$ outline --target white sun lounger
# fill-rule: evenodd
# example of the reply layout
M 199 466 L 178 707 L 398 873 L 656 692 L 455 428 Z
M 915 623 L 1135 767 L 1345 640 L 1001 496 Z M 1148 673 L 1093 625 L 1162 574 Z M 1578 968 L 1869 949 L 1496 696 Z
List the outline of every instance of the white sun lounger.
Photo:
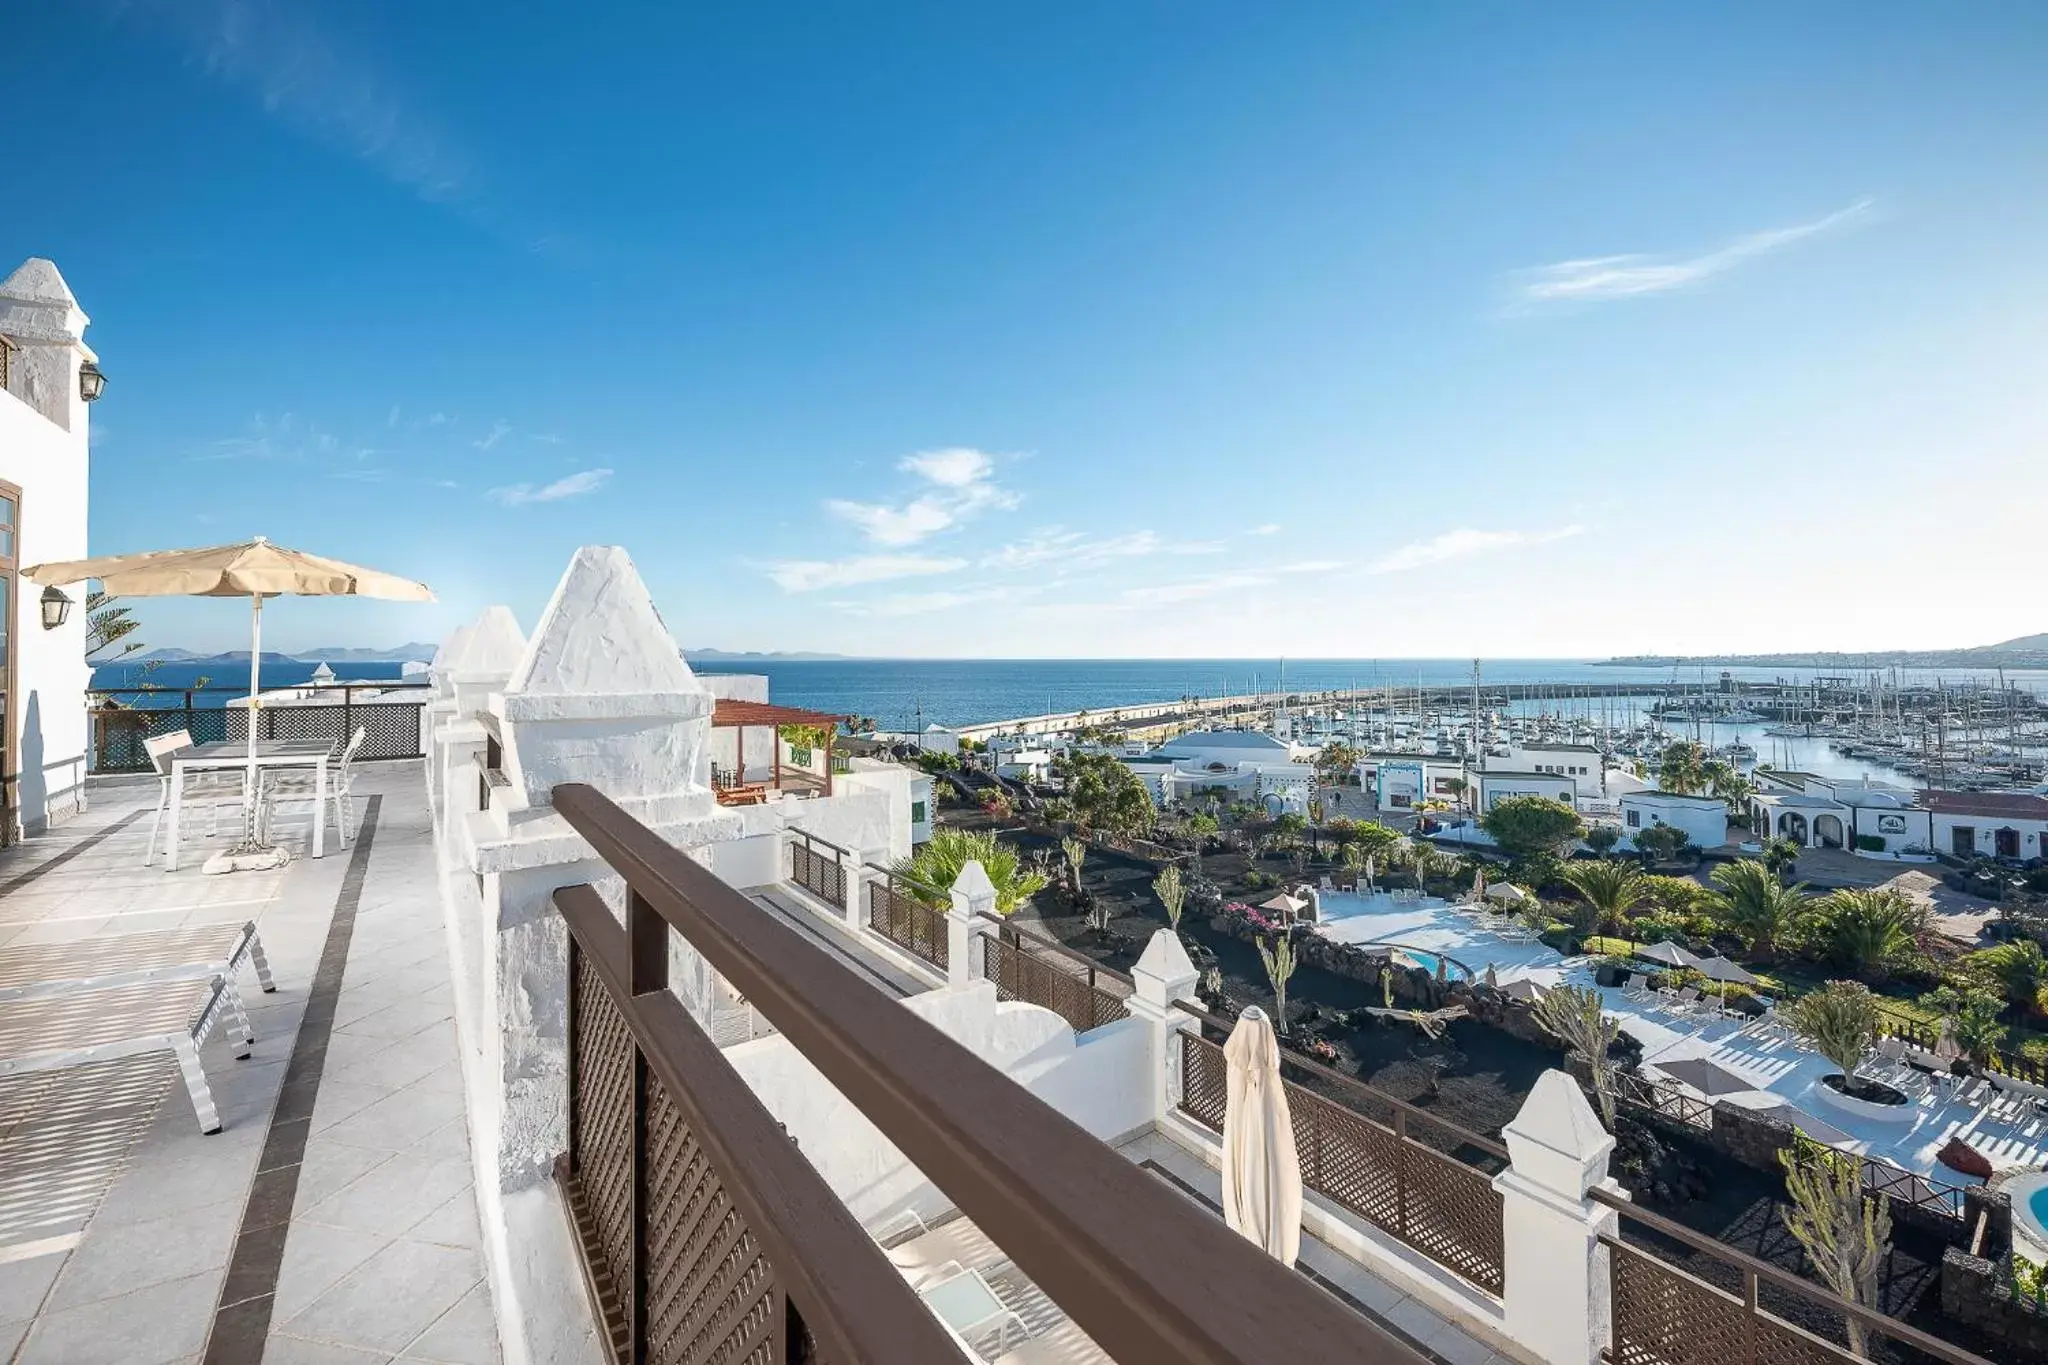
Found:
M 916 1289 L 949 1265 L 971 1270 L 987 1269 L 1008 1259 L 980 1228 L 964 1216 L 938 1224 L 928 1231 L 888 1249 L 885 1253 L 891 1262 Z
M 231 976 L 216 976 L 208 980 L 156 981 L 96 989 L 82 989 L 15 1002 L 0 1011 L 0 1077 L 63 1069 L 161 1051 L 173 1053 L 203 1133 L 216 1133 L 222 1128 L 199 1058 L 199 1049 L 222 1020 L 227 1017 L 236 1058 L 249 1057 L 254 1035 Z
M 261 989 L 267 993 L 276 989 L 253 921 L 99 937 L 68 943 L 26 945 L 0 950 L 0 1003 L 53 997 L 81 992 L 160 982 L 198 981 L 233 976 L 246 965 L 253 967 Z

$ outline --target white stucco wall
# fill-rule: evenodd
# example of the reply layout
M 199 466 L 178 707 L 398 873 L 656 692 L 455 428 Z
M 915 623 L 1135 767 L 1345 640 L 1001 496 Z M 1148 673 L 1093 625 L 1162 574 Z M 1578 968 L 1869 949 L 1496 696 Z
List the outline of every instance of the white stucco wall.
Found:
M 961 989 L 934 991 L 901 1003 L 1100 1137 L 1118 1137 L 1150 1121 L 1148 1036 L 1140 1020 L 1123 1020 L 1078 1039 L 1059 1017 L 1034 1005 L 996 1002 L 994 984 L 981 980 Z M 869 1225 L 909 1207 L 924 1215 L 939 1212 L 951 1203 L 785 1039 L 776 1036 L 726 1049 L 726 1056 L 833 1189 L 861 1222 Z
M 0 285 L 0 332 L 17 342 L 11 384 L 0 396 L 0 479 L 20 487 L 18 566 L 87 556 L 88 405 L 78 398 L 78 367 L 90 354 L 81 341 L 85 320 L 53 266 L 32 260 Z M 40 588 L 19 578 L 7 586 L 14 600 L 15 732 L 7 737 L 6 772 L 18 775 L 15 795 L 23 827 L 32 832 L 78 811 L 82 800 L 88 740 L 84 693 L 91 673 L 84 661 L 85 621 L 83 583 L 63 589 L 75 604 L 64 627 L 46 632 L 40 624 Z
M 893 762 L 858 757 L 851 760 L 851 771 L 836 775 L 834 781 L 836 795 L 880 796 L 886 807 L 886 847 L 891 861 L 911 856 L 917 838 L 912 817 L 912 804 L 919 799 L 927 801 L 927 826 L 929 822 L 930 778 L 918 771 Z M 795 822 L 851 849 L 879 847 L 884 845 L 849 845 L 802 820 Z
M 785 880 L 782 850 L 785 839 L 779 831 L 714 844 L 709 848 L 710 867 L 714 874 L 729 885 L 741 889 L 770 885 Z
M 1516 796 L 1538 796 L 1575 804 L 1579 789 L 1573 779 L 1565 776 L 1479 773 L 1475 776 L 1480 788 L 1479 798 L 1482 810 L 1490 810 L 1500 801 Z
M 1621 797 L 1623 835 L 1632 842 L 1633 833 L 1657 823 L 1668 824 L 1683 830 L 1694 846 L 1704 849 L 1720 847 L 1727 839 L 1727 821 L 1724 807 L 1719 802 L 1698 805 L 1688 802 L 1659 800 L 1648 794 Z M 1639 817 L 1636 824 L 1629 823 L 1632 810 Z
M 1999 829 L 2010 828 L 2019 832 L 2018 856 L 2024 860 L 2048 854 L 2048 822 L 2024 818 L 1993 814 L 1936 813 L 1931 813 L 1933 850 L 1942 853 L 1955 853 L 1954 832 L 1959 827 L 1974 831 L 1975 852 L 1992 857 L 1996 852 L 1995 834 Z

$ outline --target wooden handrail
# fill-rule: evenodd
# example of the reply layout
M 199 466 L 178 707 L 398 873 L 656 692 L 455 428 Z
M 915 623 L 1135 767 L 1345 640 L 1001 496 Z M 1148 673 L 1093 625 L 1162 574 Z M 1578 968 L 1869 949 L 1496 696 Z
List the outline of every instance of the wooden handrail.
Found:
M 677 999 L 665 990 L 633 993 L 628 935 L 594 888 L 583 884 L 558 890 L 554 902 L 652 1070 L 721 1175 L 721 1185 L 761 1244 L 813 1333 L 829 1345 L 834 1359 L 961 1363 L 960 1352 L 912 1290 Z
M 1670 1219 L 1640 1207 L 1623 1195 L 1595 1185 L 1588 1192 L 1590 1198 L 1662 1235 L 1727 1262 L 1754 1282 L 1764 1282 L 1852 1318 L 1870 1329 L 1952 1365 L 1993 1365 L 1982 1357 L 1885 1314 L 1851 1303 L 1792 1273 Z M 1663 1260 L 1661 1265 L 1675 1273 L 1692 1275 L 1682 1267 Z M 1639 1254 L 1649 1254 L 1644 1247 L 1631 1245 L 1628 1249 Z
M 1329 1067 L 1287 1047 L 1282 1039 L 1283 1062 L 1295 1066 L 1378 1103 L 1390 1105 L 1399 1114 L 1413 1115 L 1455 1136 L 1461 1144 L 1473 1146 L 1503 1161 L 1511 1159 L 1508 1149 L 1500 1143 L 1445 1119 L 1440 1116 L 1381 1090 L 1359 1079 Z M 1194 1001 L 1176 1000 L 1174 1007 L 1227 1034 L 1235 1027 L 1235 1022 L 1214 1014 Z
M 753 904 L 586 784 L 556 786 L 552 804 L 643 901 L 686 938 L 807 1060 L 1110 1355 L 1118 1360 L 1196 1365 L 1259 1365 L 1274 1361 L 1420 1363 L 1418 1354 L 1135 1167 L 1096 1137 L 914 1014 L 860 980 L 822 949 Z M 556 892 L 557 905 L 580 901 L 574 889 Z M 864 1351 L 850 1361 L 889 1361 Z
M 977 912 L 976 918 L 995 924 L 1001 929 L 1008 930 L 1014 939 L 1028 945 L 1032 949 L 1044 949 L 1089 969 L 1096 977 L 1105 977 L 1133 990 L 1135 986 L 1133 977 L 1097 962 L 1081 952 L 1041 935 L 1028 933 L 1003 916 L 985 911 Z

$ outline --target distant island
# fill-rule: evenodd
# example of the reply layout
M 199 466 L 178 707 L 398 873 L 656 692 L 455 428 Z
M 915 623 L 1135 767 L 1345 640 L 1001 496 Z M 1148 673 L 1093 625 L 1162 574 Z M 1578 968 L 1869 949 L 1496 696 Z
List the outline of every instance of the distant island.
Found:
M 390 648 L 347 647 L 325 647 L 293 652 L 263 652 L 264 663 L 369 662 L 431 663 L 439 647 L 434 643 L 410 642 Z M 685 657 L 693 663 L 798 662 L 846 660 L 849 656 L 825 653 L 729 651 L 707 648 L 683 650 Z M 215 665 L 248 664 L 248 650 L 207 654 L 176 648 L 160 648 L 106 662 Z
M 1901 650 L 1854 652 L 1824 651 L 1818 652 L 1688 656 L 1662 655 L 1621 656 L 1598 662 L 1606 666 L 1659 667 L 1783 667 L 1848 672 L 1877 668 L 2048 669 L 2048 633 L 2024 636 L 1993 645 L 1943 650 Z
M 326 647 L 296 652 L 263 651 L 262 662 L 279 664 L 298 662 L 430 662 L 439 647 L 431 643 L 409 642 L 389 649 L 350 647 Z M 250 659 L 249 651 L 235 651 L 207 654 L 172 647 L 162 648 L 103 662 L 114 663 L 204 664 L 221 665 L 238 663 L 246 665 Z
M 728 651 L 711 648 L 685 648 L 682 653 L 689 662 L 792 662 L 843 661 L 853 657 L 837 654 L 809 652 L 784 652 Z

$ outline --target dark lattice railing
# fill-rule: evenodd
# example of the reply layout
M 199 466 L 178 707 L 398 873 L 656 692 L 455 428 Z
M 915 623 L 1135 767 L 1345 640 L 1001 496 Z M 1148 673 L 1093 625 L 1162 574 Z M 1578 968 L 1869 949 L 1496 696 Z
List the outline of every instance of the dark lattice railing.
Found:
M 1054 1011 L 1078 1032 L 1085 1032 L 1128 1017 L 1129 980 L 1083 959 L 1069 959 L 1048 945 L 1042 946 L 1006 925 L 977 935 L 980 946 L 979 976 L 995 982 L 999 999 L 1031 1003 Z
M 844 909 L 846 902 L 846 877 L 843 849 L 793 830 L 788 845 L 790 853 L 790 880 L 819 898 Z
M 949 943 L 946 916 L 897 889 L 885 870 L 877 868 L 878 877 L 868 883 L 867 927 L 892 943 L 942 971 L 949 967 Z
M 1420 1365 L 1411 1347 L 1268 1256 L 912 1012 L 795 929 L 758 907 L 586 785 L 556 786 L 553 805 L 627 885 L 626 923 L 591 885 L 561 887 L 552 898 L 569 931 L 569 1152 L 558 1169 L 594 1302 L 604 1318 L 615 1361 L 661 1365 L 963 1365 L 970 1359 L 667 986 L 670 934 L 679 933 L 778 1029 L 783 1040 L 993 1242 L 1074 1325 L 1117 1361 L 1225 1365 L 1348 1360 Z
M 225 704 L 248 694 L 240 689 L 211 687 L 178 691 L 147 689 L 96 691 L 89 694 L 89 770 L 107 773 L 152 771 L 153 765 L 145 746 L 146 740 L 184 730 L 196 744 L 247 739 L 247 706 Z M 266 706 L 258 709 L 258 740 L 325 739 L 343 747 L 358 726 L 365 731 L 365 742 L 355 755 L 358 760 L 421 758 L 421 721 L 428 694 L 426 684 L 314 685 L 295 690 L 316 693 L 323 699 L 310 704 Z
M 1409 1110 L 1389 1102 L 1390 1123 L 1384 1123 L 1289 1080 L 1285 1088 L 1303 1184 L 1416 1249 L 1484 1291 L 1498 1296 L 1504 1289 L 1503 1207 L 1489 1173 L 1408 1135 Z M 1194 1031 L 1182 1033 L 1179 1109 L 1220 1135 L 1224 1124 L 1227 1070 L 1222 1047 Z

